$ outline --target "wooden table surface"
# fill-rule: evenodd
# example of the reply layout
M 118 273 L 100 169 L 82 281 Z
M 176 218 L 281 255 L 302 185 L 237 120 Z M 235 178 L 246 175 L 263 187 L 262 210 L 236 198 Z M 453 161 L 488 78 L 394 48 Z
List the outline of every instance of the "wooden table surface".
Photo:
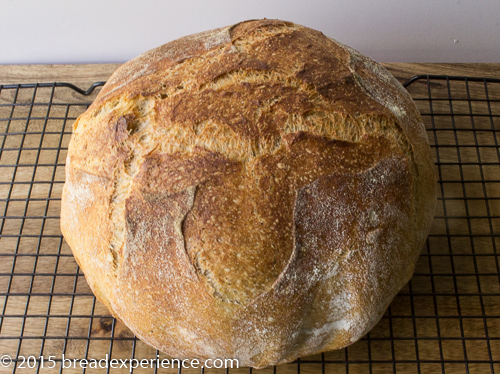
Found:
M 349 366 L 349 373 L 368 373 L 368 366 L 375 372 L 393 372 L 394 366 L 387 361 L 396 360 L 398 372 L 416 372 L 417 367 L 424 372 L 465 372 L 465 361 L 470 372 L 490 372 L 492 367 L 500 371 L 500 288 L 495 266 L 500 228 L 500 218 L 480 221 L 477 230 L 484 230 L 475 237 L 476 224 L 466 215 L 500 217 L 500 183 L 491 183 L 482 189 L 460 190 L 463 186 L 454 184 L 445 192 L 451 196 L 463 196 L 449 202 L 446 213 L 438 203 L 435 222 L 427 248 L 417 266 L 416 275 L 392 304 L 390 318 L 384 318 L 369 335 L 374 339 L 368 347 L 366 340 L 356 343 L 347 350 L 325 353 L 325 359 L 359 361 L 359 365 Z M 6 219 L 2 234 L 13 236 L 0 238 L 0 253 L 22 253 L 15 261 L 14 278 L 7 275 L 13 270 L 11 257 L 0 258 L 0 291 L 4 300 L 0 305 L 4 312 L 0 333 L 0 353 L 16 354 L 21 337 L 33 337 L 23 339 L 20 354 L 40 354 L 42 343 L 44 355 L 60 355 L 63 351 L 74 358 L 93 357 L 100 358 L 111 350 L 114 358 L 130 358 L 133 349 L 136 358 L 154 357 L 155 351 L 141 342 L 133 343 L 131 332 L 120 322 L 112 325 L 106 309 L 94 300 L 82 275 L 76 273 L 76 264 L 66 243 L 61 240 L 58 219 L 44 220 L 46 226 L 40 227 L 39 220 L 25 220 L 22 227 L 13 220 Z M 34 173 L 33 168 L 4 167 L 0 175 L 0 182 L 12 180 L 14 172 L 16 181 L 49 180 L 54 177 L 62 182 L 49 191 L 36 185 L 28 191 L 26 187 L 9 190 L 10 185 L 0 185 L 0 209 L 5 209 L 7 217 L 38 216 L 58 216 L 60 191 L 64 177 L 65 150 L 56 150 L 67 145 L 70 136 L 47 136 L 42 140 L 47 152 L 24 152 L 20 159 L 15 151 L 5 151 L 0 159 L 0 167 L 18 163 L 42 165 Z M 120 64 L 88 64 L 84 65 L 0 65 L 0 84 L 47 82 L 69 82 L 86 89 L 95 81 L 105 81 Z M 417 74 L 438 74 L 500 78 L 500 64 L 432 64 L 384 63 L 389 71 L 402 82 Z M 430 143 L 452 147 L 440 149 L 439 160 L 443 164 L 441 178 L 447 180 L 479 178 L 476 170 L 454 168 L 457 139 L 444 132 L 432 138 L 429 131 Z M 490 129 L 478 134 L 472 144 L 489 146 L 480 159 L 491 168 L 481 168 L 483 179 L 500 180 L 498 152 L 491 144 L 498 144 L 500 123 L 492 120 Z M 441 218 L 445 215 L 464 218 L 470 226 L 452 225 Z M 321 366 L 312 362 L 301 366 L 301 372 L 321 373 Z M 345 363 L 326 365 L 326 373 L 345 372 Z M 40 136 L 23 140 L 23 147 L 40 147 Z M 297 373 L 296 363 L 279 368 L 279 373 Z M 45 129 L 43 121 L 33 120 L 29 126 L 32 131 Z M 7 138 L 5 147 L 12 150 L 18 145 L 14 136 Z M 470 118 L 456 117 L 456 125 L 470 126 Z M 490 99 L 500 100 L 500 89 L 491 89 Z M 474 161 L 474 155 L 464 152 L 462 162 Z M 417 95 L 426 88 L 416 84 L 411 93 Z M 455 102 L 456 110 L 467 110 L 465 102 Z M 8 102 L 9 96 L 2 91 L 0 95 L 0 104 Z M 9 117 L 9 111 L 0 106 L 0 118 Z M 11 202 L 7 210 L 5 201 L 7 196 L 22 200 Z M 54 108 L 55 114 L 64 116 L 63 109 Z M 35 234 L 18 239 L 20 232 Z M 40 232 L 45 236 L 41 243 L 35 235 Z M 72 100 L 89 101 L 74 94 Z M 475 276 L 455 276 L 453 272 L 470 274 Z M 0 133 L 6 132 L 4 121 L 0 126 Z M 111 334 L 117 338 L 110 349 Z M 441 275 L 434 277 L 424 276 L 430 272 Z M 64 131 L 70 131 L 72 123 L 67 123 Z M 398 339 L 387 339 L 389 331 Z M 480 252 L 485 256 L 474 258 L 475 252 Z M 483 108 L 479 115 L 487 115 L 487 109 Z M 496 238 L 488 241 L 488 231 Z M 474 204 L 463 203 L 475 197 Z M 418 108 L 427 111 L 425 102 Z M 367 365 L 369 354 L 374 363 Z M 497 199 L 489 201 L 485 193 Z M 86 296 L 71 297 L 76 292 Z M 310 360 L 322 360 L 320 355 Z M 32 201 L 26 203 L 27 193 Z M 33 278 L 34 268 L 39 275 Z M 95 339 L 89 342 L 88 333 Z M 450 256 L 451 251 L 461 256 Z M 494 364 L 483 364 L 490 359 Z M 76 276 L 79 284 L 72 282 Z M 432 126 L 426 118 L 426 126 Z M 498 139 L 493 142 L 491 134 Z M 443 317 L 437 320 L 436 313 Z M 446 359 L 446 368 L 441 362 Z
M 0 84 L 19 83 L 48 82 L 68 82 L 83 86 L 88 85 L 96 81 L 105 81 L 120 64 L 82 64 L 80 65 L 70 64 L 64 65 L 0 65 Z M 414 75 L 421 74 L 439 74 L 467 76 L 476 76 L 494 78 L 500 78 L 500 63 L 457 63 L 453 64 L 435 63 L 382 63 L 394 76 L 400 80 L 405 80 Z

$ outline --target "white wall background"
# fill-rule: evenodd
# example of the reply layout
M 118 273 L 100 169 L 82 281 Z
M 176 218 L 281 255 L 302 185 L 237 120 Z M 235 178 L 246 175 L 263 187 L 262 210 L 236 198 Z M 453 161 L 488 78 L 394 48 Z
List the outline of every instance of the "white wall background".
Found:
M 246 19 L 265 18 L 277 18 L 287 20 L 320 30 L 327 35 L 345 43 L 381 62 L 500 62 L 500 0 L 380 0 L 376 1 L 348 0 L 186 0 L 165 1 L 155 0 L 0 0 L 0 64 L 69 63 L 89 63 L 124 62 L 149 49 L 185 35 L 235 23 Z

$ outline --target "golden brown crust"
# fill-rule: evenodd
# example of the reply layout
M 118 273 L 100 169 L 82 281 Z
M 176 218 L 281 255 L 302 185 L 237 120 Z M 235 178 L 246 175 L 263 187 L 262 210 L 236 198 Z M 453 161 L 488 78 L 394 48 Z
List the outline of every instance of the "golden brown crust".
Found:
M 143 340 L 174 356 L 194 358 L 239 358 L 240 365 L 260 367 L 292 360 L 299 356 L 346 346 L 361 337 L 377 322 L 398 290 L 408 281 L 429 230 L 435 203 L 435 172 L 425 132 L 417 110 L 406 91 L 384 69 L 366 57 L 314 30 L 279 20 L 255 20 L 182 38 L 141 55 L 116 71 L 87 112 L 76 121 L 68 155 L 67 178 L 63 193 L 61 229 L 96 295 Z

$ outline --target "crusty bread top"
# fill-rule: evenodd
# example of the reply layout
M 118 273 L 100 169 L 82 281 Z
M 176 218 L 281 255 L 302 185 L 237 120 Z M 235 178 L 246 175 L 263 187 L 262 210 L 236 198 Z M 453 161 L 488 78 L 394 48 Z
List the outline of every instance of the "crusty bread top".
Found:
M 402 135 L 400 144 L 408 154 L 417 153 L 417 158 L 428 154 L 428 141 L 417 110 L 409 95 L 384 68 L 350 48 L 325 36 L 320 32 L 284 21 L 264 19 L 244 22 L 232 26 L 184 37 L 147 52 L 123 65 L 113 74 L 87 113 L 109 113 L 118 105 L 125 114 L 132 111 L 142 118 L 145 103 L 154 100 L 158 110 L 167 112 L 172 124 L 189 124 L 194 134 L 188 135 L 204 146 L 213 147 L 213 151 L 224 152 L 230 146 L 245 159 L 249 153 L 246 144 L 242 148 L 239 141 L 253 141 L 251 155 L 257 156 L 264 152 L 276 150 L 282 134 L 273 124 L 279 123 L 284 133 L 304 131 L 338 140 L 357 141 L 366 131 L 366 120 L 392 122 L 390 132 L 395 136 Z M 222 121 L 230 131 L 219 131 L 204 128 L 211 121 Z M 174 141 L 164 147 L 176 147 Z M 219 96 L 227 87 L 232 90 Z M 167 131 L 174 126 L 163 124 Z M 218 140 L 224 144 L 213 144 Z M 116 117 L 120 111 L 114 110 Z
M 375 323 L 396 291 L 410 278 L 417 255 L 428 233 L 435 202 L 435 176 L 425 130 L 410 96 L 385 69 L 353 50 L 311 29 L 279 20 L 256 20 L 182 38 L 150 51 L 125 64 L 115 72 L 88 111 L 77 120 L 68 155 L 67 181 L 63 198 L 62 230 L 83 270 L 92 268 L 89 282 L 97 295 L 138 334 L 159 348 L 168 338 L 177 345 L 180 352 L 218 351 L 210 340 L 230 334 L 238 340 L 249 323 L 257 323 L 250 311 L 263 313 L 274 305 L 290 319 L 269 318 L 267 333 L 274 332 L 284 351 L 292 339 L 308 339 L 290 327 L 302 324 L 317 335 L 312 345 L 318 349 L 341 347 L 366 330 L 366 325 Z M 363 270 L 363 261 L 371 261 L 378 266 L 355 278 L 358 285 L 362 276 L 372 296 L 360 296 L 344 308 L 332 306 L 343 321 L 348 318 L 351 331 L 333 344 L 323 337 L 330 311 L 304 310 L 308 297 L 333 298 L 329 290 L 314 283 L 332 274 L 333 268 L 355 251 L 365 252 L 357 266 Z M 186 330 L 198 329 L 198 342 L 186 338 L 183 344 L 173 332 L 147 328 L 155 319 L 155 308 Z M 288 359 L 287 353 L 265 355 L 257 337 L 246 336 L 248 345 L 255 340 L 255 357 L 245 356 L 255 365 Z M 283 310 L 288 304 L 277 299 L 295 288 L 293 299 L 302 307 L 297 312 Z M 149 301 L 152 294 L 175 298 L 177 305 Z M 223 353 L 243 347 L 243 343 L 235 340 L 220 348 Z M 89 226 L 98 241 L 74 236 Z M 299 320 L 316 313 L 321 321 L 312 326 Z M 85 208 L 85 218 L 78 206 L 91 206 L 90 200 L 99 201 L 99 209 Z M 146 263 L 159 263 L 169 267 L 156 273 Z M 367 259 L 373 248 L 383 248 L 379 258 Z M 309 351 L 301 346 L 288 355 L 298 355 Z M 366 308 L 372 315 L 354 320 Z M 383 284 L 393 276 L 400 280 L 389 285 Z M 316 296 L 305 295 L 314 286 Z M 206 310 L 204 318 L 195 313 Z

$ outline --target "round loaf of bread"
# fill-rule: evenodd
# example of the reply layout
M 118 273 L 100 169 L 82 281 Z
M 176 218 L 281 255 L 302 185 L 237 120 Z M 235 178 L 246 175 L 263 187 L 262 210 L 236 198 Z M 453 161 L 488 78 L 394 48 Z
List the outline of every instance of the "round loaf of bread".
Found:
M 384 68 L 354 50 L 314 30 L 287 22 L 267 19 L 245 22 L 179 39 L 147 52 L 120 67 L 107 82 L 92 105 L 75 122 L 68 153 L 61 216 L 61 229 L 94 294 L 143 341 L 176 358 L 237 358 L 241 366 L 261 367 L 287 362 L 301 356 L 344 347 L 361 338 L 377 323 L 398 291 L 408 282 L 431 225 L 436 198 L 436 175 L 424 126 L 417 109 L 407 92 Z

